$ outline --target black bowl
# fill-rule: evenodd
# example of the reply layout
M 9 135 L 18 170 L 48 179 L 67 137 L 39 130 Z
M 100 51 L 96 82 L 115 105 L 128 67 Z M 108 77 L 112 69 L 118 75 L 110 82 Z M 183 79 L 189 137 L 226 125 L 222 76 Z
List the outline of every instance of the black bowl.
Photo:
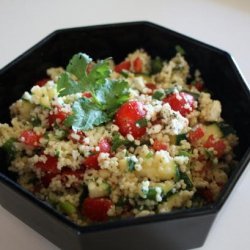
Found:
M 21 96 L 23 92 L 31 87 L 35 81 L 44 77 L 47 68 L 53 66 L 65 66 L 72 55 L 80 51 L 87 53 L 95 59 L 113 56 L 117 63 L 130 52 L 138 48 L 143 48 L 154 56 L 158 55 L 167 59 L 175 54 L 174 47 L 178 44 L 186 50 L 186 57 L 191 66 L 191 70 L 199 68 L 207 86 L 213 92 L 213 97 L 218 99 L 222 102 L 223 110 L 223 117 L 236 129 L 240 142 L 237 152 L 237 158 L 239 162 L 230 175 L 229 180 L 219 198 L 214 204 L 198 209 L 189 209 L 163 214 L 139 218 L 124 219 L 83 227 L 74 224 L 47 204 L 39 200 L 16 183 L 14 175 L 8 172 L 4 154 L 0 151 L 0 199 L 2 206 L 61 248 L 66 249 L 115 249 L 165 249 L 184 249 L 198 247 L 202 245 L 216 216 L 228 197 L 250 159 L 250 129 L 250 92 L 235 63 L 231 56 L 226 52 L 149 22 L 135 22 L 128 23 L 104 25 L 60 30 L 54 32 L 1 70 L 0 75 L 0 123 L 10 121 L 8 106 Z

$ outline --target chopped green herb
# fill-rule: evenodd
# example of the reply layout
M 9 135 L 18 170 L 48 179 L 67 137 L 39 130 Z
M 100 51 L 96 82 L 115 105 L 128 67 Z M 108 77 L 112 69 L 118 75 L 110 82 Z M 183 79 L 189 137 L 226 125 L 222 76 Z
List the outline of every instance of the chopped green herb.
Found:
M 151 60 L 151 74 L 155 74 L 160 72 L 162 69 L 163 65 L 163 61 L 160 57 L 156 57 L 156 58 Z
M 161 100 L 165 97 L 165 93 L 162 91 L 158 90 L 154 92 L 152 96 L 153 99 Z
M 128 145 L 130 142 L 127 140 L 122 139 L 121 140 L 120 135 L 117 131 L 117 133 L 114 133 L 112 140 L 111 152 L 112 150 L 113 152 L 117 150 L 120 146 L 124 145 Z
M 165 90 L 165 95 L 169 95 L 174 93 L 177 89 L 176 87 L 171 87 L 166 89 Z
M 186 54 L 185 50 L 179 45 L 176 45 L 175 48 L 177 53 L 181 54 L 182 56 Z
M 31 117 L 30 122 L 31 120 L 31 123 L 34 127 L 42 125 L 41 124 L 41 120 L 37 117 Z
M 128 166 L 128 170 L 131 172 L 135 170 L 135 166 L 136 162 L 130 157 L 127 158 Z
M 150 200 L 156 200 L 157 192 L 155 187 L 149 187 L 148 194 L 147 192 L 146 198 Z
M 146 118 L 143 118 L 141 119 L 136 122 L 136 126 L 140 127 L 141 128 L 147 127 L 147 124 L 148 122 Z
M 179 145 L 181 144 L 179 143 L 183 140 L 187 140 L 187 134 L 185 133 L 181 134 L 176 135 L 176 144 Z
M 152 158 L 154 154 L 153 153 L 152 151 L 148 151 L 150 152 L 144 157 L 147 159 L 148 159 Z

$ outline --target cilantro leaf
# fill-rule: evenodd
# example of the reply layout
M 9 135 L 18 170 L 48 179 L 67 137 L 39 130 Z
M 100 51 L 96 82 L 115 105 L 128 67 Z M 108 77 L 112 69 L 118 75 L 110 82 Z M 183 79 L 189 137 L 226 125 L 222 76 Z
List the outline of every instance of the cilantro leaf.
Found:
M 101 60 L 94 64 L 89 56 L 83 53 L 78 53 L 71 59 L 66 69 L 66 72 L 62 73 L 57 82 L 57 89 L 59 93 L 59 96 L 63 96 L 71 94 L 80 93 L 86 91 L 90 91 L 92 97 L 87 100 L 86 98 L 81 98 L 75 101 L 72 106 L 73 113 L 65 121 L 66 126 L 71 126 L 75 130 L 88 130 L 93 128 L 93 126 L 97 126 L 112 119 L 113 115 L 120 106 L 129 99 L 129 86 L 127 82 L 123 80 L 110 80 L 111 69 L 109 63 L 109 59 Z
M 111 150 L 112 152 L 116 151 L 119 147 L 123 145 L 126 146 L 130 144 L 131 142 L 125 139 L 123 139 L 121 138 L 119 133 L 118 132 L 114 133 L 114 134 L 112 138 L 112 143 Z
M 127 160 L 128 165 L 128 169 L 131 173 L 132 172 L 135 170 L 135 166 L 136 162 L 130 157 L 128 157 Z
M 83 53 L 79 53 L 75 55 L 74 55 L 72 59 L 70 61 L 66 69 L 66 71 L 72 74 L 77 77 L 78 80 L 86 83 L 87 77 L 87 68 L 88 64 L 92 62 L 92 59 L 87 55 Z
M 109 64 L 109 59 L 105 59 L 98 62 L 94 65 L 89 74 L 87 77 L 87 79 L 90 83 L 94 84 L 96 83 L 101 84 L 99 83 L 104 83 L 106 78 L 110 77 L 111 72 Z
M 85 91 L 82 85 L 75 81 L 71 79 L 69 73 L 65 72 L 63 73 L 62 73 L 57 82 L 57 91 L 59 92 L 59 96 L 63 96 L 77 93 Z
M 109 119 L 106 113 L 102 111 L 98 105 L 94 103 L 90 100 L 86 98 L 81 98 L 77 100 L 73 104 L 72 108 L 73 110 L 73 114 L 68 117 L 65 121 L 64 124 L 67 126 L 72 126 L 73 131 L 74 130 L 89 130 L 93 128 L 93 126 L 97 126 L 109 120 Z
M 138 128 L 142 128 L 147 127 L 147 124 L 148 122 L 146 118 L 142 118 L 137 121 L 136 122 L 136 126 L 140 127 Z
M 106 79 L 106 81 L 96 89 L 95 94 L 96 101 L 101 105 L 102 105 L 103 110 L 106 110 L 109 116 L 111 117 L 115 112 L 118 107 L 129 99 L 129 87 L 127 82 L 126 81 L 122 81 L 112 80 Z

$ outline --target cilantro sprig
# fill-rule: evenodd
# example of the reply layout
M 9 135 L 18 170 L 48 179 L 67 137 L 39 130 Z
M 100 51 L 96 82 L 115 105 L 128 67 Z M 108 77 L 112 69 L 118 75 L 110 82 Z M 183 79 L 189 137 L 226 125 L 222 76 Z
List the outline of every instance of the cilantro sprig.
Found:
M 129 84 L 124 80 L 110 80 L 111 69 L 109 65 L 109 59 L 101 60 L 94 64 L 92 60 L 89 56 L 83 53 L 78 53 L 71 59 L 64 73 L 62 73 L 57 82 L 57 89 L 60 96 L 70 95 L 71 94 L 82 93 L 86 91 L 90 92 L 92 97 L 88 98 L 83 97 L 78 99 L 73 103 L 72 108 L 73 113 L 65 121 L 65 125 L 70 126 L 75 130 L 87 130 L 111 120 L 117 109 L 125 102 L 129 99 Z

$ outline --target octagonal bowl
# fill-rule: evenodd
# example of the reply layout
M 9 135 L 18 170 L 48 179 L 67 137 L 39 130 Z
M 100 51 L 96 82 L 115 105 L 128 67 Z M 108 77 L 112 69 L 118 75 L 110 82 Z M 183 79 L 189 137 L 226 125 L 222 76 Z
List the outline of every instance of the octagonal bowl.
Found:
M 239 146 L 236 153 L 238 162 L 237 166 L 233 169 L 228 182 L 216 202 L 202 208 L 181 210 L 169 213 L 137 218 L 123 219 L 82 227 L 75 224 L 62 215 L 56 212 L 52 207 L 36 198 L 15 182 L 15 176 L 8 171 L 4 153 L 0 150 L 0 201 L 2 206 L 62 249 L 107 249 L 154 249 L 163 250 L 186 249 L 202 246 L 215 218 L 230 194 L 249 161 L 250 155 L 250 129 L 250 94 L 246 84 L 231 56 L 226 52 L 155 24 L 147 22 L 124 23 L 66 29 L 55 31 L 9 64 L 0 71 L 0 122 L 10 122 L 8 107 L 21 96 L 24 91 L 30 88 L 35 80 L 43 78 L 47 68 L 54 66 L 65 66 L 72 55 L 80 51 L 87 53 L 96 59 L 112 56 L 118 62 L 132 51 L 138 48 L 143 48 L 153 56 L 160 56 L 164 58 L 169 58 L 175 54 L 174 47 L 178 44 L 186 50 L 186 58 L 191 66 L 191 71 L 194 67 L 200 69 L 207 86 L 213 93 L 213 97 L 221 101 L 223 108 L 223 118 L 235 127 L 239 138 Z

